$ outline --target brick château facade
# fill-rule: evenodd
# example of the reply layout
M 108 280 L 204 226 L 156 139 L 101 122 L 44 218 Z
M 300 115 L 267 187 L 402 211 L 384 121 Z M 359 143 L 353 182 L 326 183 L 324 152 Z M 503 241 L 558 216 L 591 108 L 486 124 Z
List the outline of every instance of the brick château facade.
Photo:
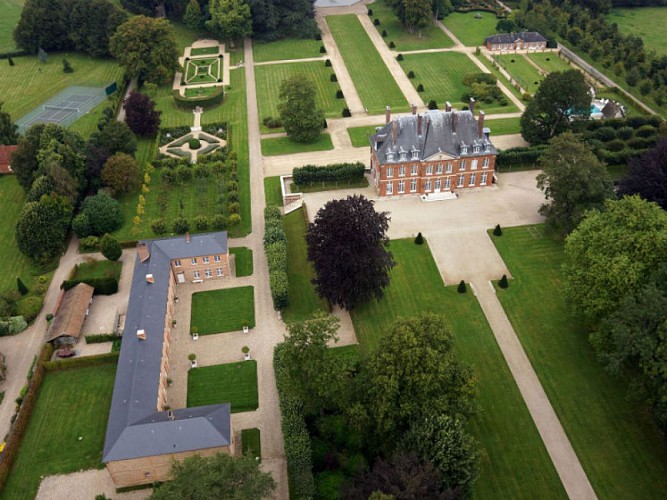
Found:
M 474 100 L 470 100 L 470 111 L 452 111 L 449 102 L 445 111 L 433 110 L 418 115 L 414 106 L 412 115 L 391 119 L 391 112 L 387 107 L 386 124 L 370 137 L 371 147 L 371 177 L 379 196 L 386 197 L 408 195 L 435 195 L 467 188 L 491 186 L 494 180 L 496 150 L 489 138 L 490 129 L 484 127 L 484 112 L 480 111 L 478 119 L 474 118 Z

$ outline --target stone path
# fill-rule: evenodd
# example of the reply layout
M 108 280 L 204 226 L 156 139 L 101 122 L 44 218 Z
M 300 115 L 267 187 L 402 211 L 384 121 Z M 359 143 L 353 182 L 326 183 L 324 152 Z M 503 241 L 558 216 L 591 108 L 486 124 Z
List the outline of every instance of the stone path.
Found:
M 325 56 L 321 56 L 319 57 L 314 57 L 298 59 L 292 59 L 278 60 L 272 61 L 258 62 L 254 63 L 255 66 L 274 65 L 294 63 L 311 62 L 324 61 L 329 57 Z

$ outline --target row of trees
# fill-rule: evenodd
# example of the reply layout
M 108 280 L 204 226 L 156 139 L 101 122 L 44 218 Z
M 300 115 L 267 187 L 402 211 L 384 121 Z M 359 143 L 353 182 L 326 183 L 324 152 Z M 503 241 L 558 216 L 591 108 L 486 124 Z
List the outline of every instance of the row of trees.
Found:
M 387 2 L 392 8 L 402 23 L 411 34 L 418 30 L 421 34 L 421 30 L 431 25 L 435 17 L 441 14 L 446 14 L 451 10 L 452 4 L 449 0 L 388 0 Z
M 378 349 L 356 363 L 335 354 L 326 346 L 337 341 L 338 318 L 321 314 L 312 320 L 289 325 L 289 334 L 280 348 L 282 364 L 287 368 L 287 385 L 290 395 L 301 401 L 307 417 L 316 418 L 310 432 L 319 434 L 317 439 L 340 443 L 351 461 L 354 453 L 361 453 L 371 468 L 357 467 L 354 477 L 343 478 L 344 498 L 368 498 L 375 490 L 387 494 L 402 491 L 400 498 L 455 498 L 468 494 L 477 473 L 477 445 L 466 429 L 466 419 L 475 409 L 473 376 L 470 368 L 459 362 L 453 351 L 453 339 L 440 316 L 429 315 L 397 320 L 387 331 Z M 342 458 L 331 459 L 327 463 L 336 470 Z M 397 472 L 409 463 L 410 476 Z M 388 475 L 381 471 L 394 471 Z
M 119 26 L 127 20 L 127 14 L 108 0 L 27 0 L 24 6 L 17 26 L 14 31 L 14 39 L 20 48 L 31 53 L 36 53 L 39 48 L 49 51 L 73 49 L 94 56 L 109 56 L 109 40 Z

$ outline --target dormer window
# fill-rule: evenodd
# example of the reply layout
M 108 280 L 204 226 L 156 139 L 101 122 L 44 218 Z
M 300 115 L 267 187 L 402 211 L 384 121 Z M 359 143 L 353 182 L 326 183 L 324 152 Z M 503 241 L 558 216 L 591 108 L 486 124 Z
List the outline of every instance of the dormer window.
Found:
M 407 152 L 402 151 L 400 152 L 399 153 L 399 161 L 406 161 L 407 159 Z
M 461 154 L 463 155 L 467 154 L 468 146 L 462 143 L 461 146 Z
M 476 143 L 473 147 L 473 152 L 475 153 L 479 153 L 480 151 L 480 146 L 477 144 Z
M 392 152 L 387 152 L 387 161 L 392 162 L 394 161 L 394 153 Z
M 417 150 L 412 150 L 412 159 L 414 160 L 418 159 L 418 155 L 419 151 Z
M 484 151 L 486 152 L 490 152 L 490 142 L 486 141 L 484 145 Z

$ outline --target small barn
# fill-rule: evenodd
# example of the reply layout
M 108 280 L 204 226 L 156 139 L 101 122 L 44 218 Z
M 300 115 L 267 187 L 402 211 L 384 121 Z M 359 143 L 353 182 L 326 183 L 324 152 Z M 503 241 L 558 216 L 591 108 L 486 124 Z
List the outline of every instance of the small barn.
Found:
M 94 291 L 93 287 L 84 283 L 80 283 L 70 289 L 64 292 L 57 308 L 54 312 L 54 317 L 48 330 L 47 335 L 47 342 L 51 342 L 55 346 L 73 345 L 78 343 L 84 322 L 88 314 Z

